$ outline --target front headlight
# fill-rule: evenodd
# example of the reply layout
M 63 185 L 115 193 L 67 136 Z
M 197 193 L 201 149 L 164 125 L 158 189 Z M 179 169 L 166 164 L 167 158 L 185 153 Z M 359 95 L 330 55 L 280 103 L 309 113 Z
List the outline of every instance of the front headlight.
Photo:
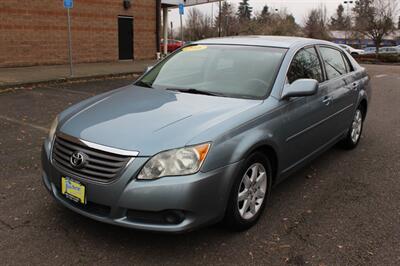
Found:
M 156 179 L 167 176 L 172 176 L 189 175 L 198 172 L 204 161 L 208 153 L 210 147 L 210 143 L 187 147 L 162 152 L 152 157 L 145 165 L 138 176 L 138 179 L 147 180 Z
M 53 141 L 56 131 L 56 130 L 58 126 L 58 116 L 57 116 L 52 123 L 48 134 L 48 139 L 50 143 Z

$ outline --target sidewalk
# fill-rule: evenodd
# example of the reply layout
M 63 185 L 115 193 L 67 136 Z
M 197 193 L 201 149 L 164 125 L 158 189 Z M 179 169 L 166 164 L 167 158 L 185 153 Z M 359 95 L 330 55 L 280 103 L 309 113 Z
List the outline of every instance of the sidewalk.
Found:
M 144 72 L 147 66 L 155 64 L 155 60 L 136 60 L 134 61 L 111 62 L 107 63 L 87 63 L 74 65 L 74 75 L 71 79 L 69 75 L 69 65 L 60 65 L 38 66 L 26 67 L 4 68 L 0 68 L 0 88 L 28 85 L 32 85 L 40 83 L 53 82 L 91 78 L 98 78 L 112 76 L 119 76 L 131 74 L 140 74 Z

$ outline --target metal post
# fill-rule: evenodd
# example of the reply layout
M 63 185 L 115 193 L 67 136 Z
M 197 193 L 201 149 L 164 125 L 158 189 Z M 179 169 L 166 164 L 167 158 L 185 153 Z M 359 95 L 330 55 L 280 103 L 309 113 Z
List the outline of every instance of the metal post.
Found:
M 346 28 L 345 35 L 345 42 L 347 45 L 349 37 L 349 36 L 351 29 L 351 23 L 350 8 L 350 4 L 353 4 L 353 1 L 349 1 L 351 0 L 347 1 L 344 1 L 344 4 L 346 4 L 347 10 L 347 16 L 350 20 L 350 22 L 347 29 Z
M 226 19 L 225 32 L 225 36 L 229 36 L 229 16 L 227 16 Z
M 214 3 L 212 3 L 211 6 L 211 27 L 215 26 L 214 23 Z M 399 20 L 400 22 L 400 18 L 399 16 Z
M 218 36 L 221 37 L 222 27 L 221 29 L 222 17 L 222 2 L 223 1 L 219 0 L 219 21 L 218 32 Z
M 167 55 L 168 51 L 168 9 L 169 8 L 165 7 L 163 9 L 163 34 L 164 38 L 163 53 L 165 55 Z
M 348 1 L 344 1 L 345 5 L 346 3 L 347 13 L 347 17 L 349 14 L 349 2 Z M 348 28 L 346 28 L 345 35 L 345 44 L 347 44 L 347 38 L 348 32 Z
M 182 14 L 180 14 L 180 29 L 181 33 L 180 31 L 181 35 L 181 38 L 182 44 L 184 40 L 183 35 L 183 21 Z
M 353 4 L 353 1 L 349 1 L 348 11 L 347 14 L 348 12 L 347 17 L 349 18 L 349 22 L 348 29 L 347 39 L 350 39 L 352 35 L 351 26 L 351 9 L 350 9 L 351 7 L 349 6 Z
M 71 26 L 70 9 L 71 8 L 67 8 L 68 26 L 68 43 L 69 55 L 70 71 L 70 75 L 72 78 L 73 74 L 73 70 L 72 53 L 72 49 Z
M 156 0 L 156 41 L 157 53 L 161 53 L 161 16 L 161 0 Z

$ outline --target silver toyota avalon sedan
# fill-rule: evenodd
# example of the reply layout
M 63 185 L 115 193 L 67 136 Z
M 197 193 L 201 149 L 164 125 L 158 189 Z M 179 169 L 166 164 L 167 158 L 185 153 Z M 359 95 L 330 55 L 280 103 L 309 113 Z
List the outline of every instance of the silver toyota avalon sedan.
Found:
M 348 149 L 355 148 L 360 140 L 370 97 L 370 82 L 366 71 L 345 51 L 335 44 L 325 41 L 290 37 L 255 36 L 212 39 L 196 42 L 182 48 L 158 63 L 131 85 L 93 97 L 68 108 L 56 117 L 42 149 L 43 184 L 59 203 L 76 212 L 99 221 L 137 229 L 168 232 L 183 232 L 221 221 L 234 230 L 244 230 L 255 224 L 262 213 L 270 194 L 272 187 L 337 143 Z

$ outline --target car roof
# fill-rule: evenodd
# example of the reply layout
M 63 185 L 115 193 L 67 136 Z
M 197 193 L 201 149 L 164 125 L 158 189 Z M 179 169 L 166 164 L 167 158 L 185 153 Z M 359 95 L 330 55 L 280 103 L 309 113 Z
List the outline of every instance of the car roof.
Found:
M 272 47 L 289 48 L 302 45 L 322 44 L 335 45 L 332 43 L 327 41 L 315 39 L 305 38 L 300 37 L 280 36 L 233 36 L 231 37 L 213 38 L 201 40 L 193 43 L 194 44 L 208 44 L 241 45 L 263 46 Z

